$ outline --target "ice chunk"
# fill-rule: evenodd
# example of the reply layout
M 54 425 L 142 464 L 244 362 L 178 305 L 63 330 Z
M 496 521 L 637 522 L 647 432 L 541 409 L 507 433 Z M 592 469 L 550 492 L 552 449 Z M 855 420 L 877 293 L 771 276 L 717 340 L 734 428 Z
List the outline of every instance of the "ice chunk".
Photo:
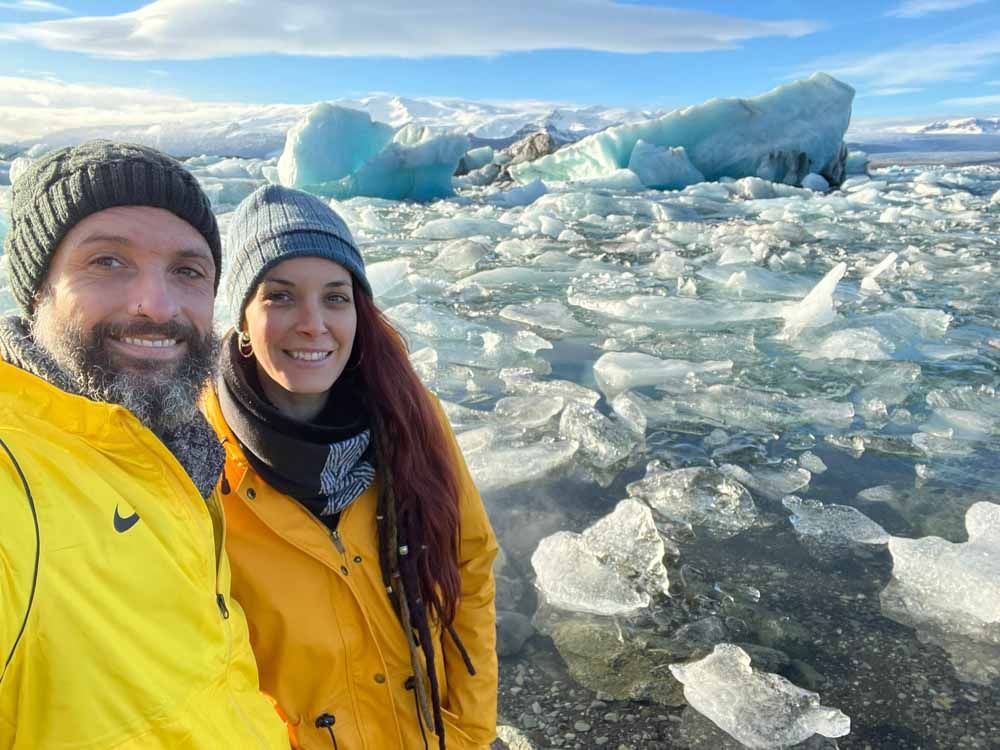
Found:
M 486 199 L 491 203 L 504 207 L 525 206 L 530 205 L 547 192 L 546 186 L 539 178 L 527 184 L 505 191 L 492 194 Z M 556 235 L 563 230 L 560 228 Z
M 783 506 L 793 514 L 789 520 L 792 525 L 799 534 L 823 546 L 840 546 L 848 543 L 869 544 L 875 545 L 888 543 L 889 535 L 883 528 L 856 509 L 850 506 L 823 503 L 794 496 L 786 496 L 782 501 Z
M 704 181 L 704 175 L 692 165 L 683 147 L 667 148 L 656 146 L 639 139 L 632 151 L 627 165 L 639 178 L 646 187 L 658 189 L 677 190 Z
M 320 102 L 288 130 L 284 149 L 278 161 L 278 175 L 282 184 L 291 187 L 304 188 L 341 179 L 354 173 L 383 149 L 392 139 L 393 129 L 389 124 L 374 122 L 368 113 Z
M 493 160 L 494 154 L 493 148 L 489 146 L 477 147 L 466 152 L 462 159 L 464 166 L 466 172 L 471 172 L 479 169 L 487 165 Z
M 518 425 L 528 428 L 539 427 L 546 424 L 549 420 L 563 409 L 565 402 L 562 397 L 538 396 L 516 396 L 502 398 L 495 404 L 494 411 L 495 415 L 504 422 Z
M 784 340 L 793 340 L 803 329 L 826 325 L 833 321 L 835 317 L 833 302 L 833 294 L 838 284 L 846 272 L 847 268 L 846 263 L 842 262 L 834 266 L 812 290 L 796 305 L 790 306 L 781 312 L 785 322 L 785 326 L 779 337 Z
M 545 330 L 560 333 L 575 333 L 584 330 L 583 326 L 574 319 L 571 311 L 564 305 L 557 301 L 550 301 L 533 304 L 509 305 L 500 310 L 500 317 Z
M 659 385 L 673 381 L 682 381 L 690 376 L 703 375 L 718 377 L 725 377 L 731 373 L 733 365 L 731 360 L 699 362 L 662 359 L 647 354 L 628 352 L 610 352 L 601 356 L 593 366 L 596 379 L 603 392 L 611 397 L 622 391 L 644 386 Z
M 578 442 L 582 453 L 586 454 L 592 464 L 601 469 L 608 469 L 620 463 L 630 455 L 637 442 L 635 433 L 626 426 L 605 416 L 592 407 L 578 402 L 574 402 L 566 405 L 562 413 L 559 426 L 559 433 L 562 438 Z
M 849 175 L 866 175 L 868 171 L 869 157 L 864 151 L 857 150 L 855 151 L 849 151 L 845 166 L 845 172 Z
M 750 494 L 740 483 L 712 468 L 696 467 L 668 470 L 658 461 L 652 461 L 647 465 L 645 477 L 626 486 L 629 496 L 646 503 L 662 516 L 674 522 L 703 527 L 717 538 L 728 538 L 754 525 L 757 519 L 757 511 Z
M 777 501 L 807 486 L 811 479 L 811 472 L 789 462 L 776 468 L 758 468 L 752 473 L 738 466 L 731 464 L 724 464 L 720 467 L 720 471 L 761 496 L 772 501 Z
M 653 520 L 649 507 L 629 498 L 620 502 L 612 513 L 598 521 L 581 534 L 559 532 L 541 541 L 532 556 L 531 562 L 537 577 L 536 584 L 549 605 L 564 610 L 604 615 L 625 615 L 647 607 L 655 596 L 668 594 L 668 579 L 663 560 L 666 548 Z
M 478 242 L 463 239 L 449 242 L 439 251 L 432 264 L 437 267 L 458 274 L 470 273 L 476 270 L 477 265 L 487 256 L 487 251 L 483 245 Z
M 888 542 L 893 561 L 893 578 L 881 595 L 882 612 L 894 620 L 917 628 L 922 636 L 948 650 L 960 675 L 967 679 L 986 684 L 1000 675 L 1000 505 L 988 502 L 977 502 L 966 513 L 967 543 L 952 543 L 937 537 L 914 539 L 892 537 Z
M 367 113 L 325 103 L 314 105 L 305 117 L 289 130 L 284 149 L 278 163 L 278 176 L 283 184 L 338 199 L 366 196 L 394 199 L 430 200 L 452 195 L 452 174 L 469 145 L 467 136 L 444 132 L 411 123 L 394 132 L 388 124 L 373 122 Z
M 808 450 L 801 454 L 798 458 L 799 465 L 810 472 L 812 475 L 821 474 L 827 471 L 827 467 L 820 457 Z
M 711 654 L 696 662 L 670 666 L 671 673 L 684 685 L 684 693 L 689 705 L 745 746 L 759 750 L 775 750 L 798 744 L 817 734 L 827 737 L 841 737 L 850 733 L 850 718 L 838 710 L 820 705 L 818 694 L 800 688 L 779 675 L 753 670 L 750 655 L 734 644 L 718 644 Z
M 892 252 L 865 274 L 862 280 L 861 285 L 862 290 L 874 293 L 881 293 L 881 288 L 876 281 L 877 277 L 893 265 L 898 257 L 896 252 Z
M 465 217 L 456 217 L 431 220 L 416 229 L 412 236 L 419 239 L 438 240 L 452 240 L 480 235 L 493 236 L 507 236 L 512 230 L 511 226 L 492 219 Z
M 391 291 L 405 279 L 410 270 L 410 261 L 406 259 L 396 259 L 366 265 L 366 274 L 372 289 L 373 295 L 377 298 L 382 296 Z
M 829 182 L 821 175 L 814 173 L 810 173 L 803 178 L 801 184 L 803 188 L 811 190 L 815 192 L 820 192 L 824 193 L 830 190 Z
M 471 452 L 466 456 L 469 468 L 478 489 L 484 494 L 506 488 L 545 479 L 568 467 L 579 447 L 577 443 L 569 441 L 541 442 L 522 447 L 494 449 L 491 443 Z
M 892 359 L 895 346 L 873 327 L 843 329 L 831 334 L 817 345 L 807 348 L 802 352 L 802 356 L 812 359 L 851 359 L 865 361 L 880 361 Z
M 841 182 L 846 151 L 842 139 L 849 123 L 854 89 L 820 72 L 807 79 L 782 86 L 753 99 L 715 99 L 700 105 L 675 110 L 661 118 L 609 128 L 532 162 L 511 166 L 510 171 L 517 181 L 526 182 L 536 178 L 547 180 L 584 180 L 609 175 L 626 167 L 639 140 L 658 147 L 683 147 L 692 165 L 711 181 L 724 177 L 758 176 L 773 181 L 797 184 L 810 172 L 819 172 Z

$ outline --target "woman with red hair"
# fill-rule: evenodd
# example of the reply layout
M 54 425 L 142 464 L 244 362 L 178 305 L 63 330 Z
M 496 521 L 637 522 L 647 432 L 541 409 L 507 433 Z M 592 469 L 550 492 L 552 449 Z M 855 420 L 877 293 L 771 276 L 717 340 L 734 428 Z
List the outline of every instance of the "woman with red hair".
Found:
M 273 185 L 259 189 L 238 206 L 229 229 L 227 293 L 236 327 L 223 341 L 218 378 L 204 406 L 227 451 L 227 462 L 221 483 L 234 597 L 245 610 L 262 683 L 286 716 L 296 745 L 306 750 L 485 749 L 495 737 L 497 676 L 492 564 L 498 548 L 486 514 L 441 407 L 415 376 L 402 338 L 375 306 L 361 256 L 344 221 L 327 204 L 305 193 Z

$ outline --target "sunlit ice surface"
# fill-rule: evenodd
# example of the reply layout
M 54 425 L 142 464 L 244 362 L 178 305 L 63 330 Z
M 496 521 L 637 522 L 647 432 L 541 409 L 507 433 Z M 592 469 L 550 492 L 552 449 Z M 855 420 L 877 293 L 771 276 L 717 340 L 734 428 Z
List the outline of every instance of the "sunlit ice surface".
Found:
M 698 183 L 678 191 L 624 191 L 598 184 L 554 183 L 506 197 L 495 188 L 460 187 L 454 198 L 423 204 L 360 197 L 336 203 L 362 247 L 379 304 L 407 337 L 416 370 L 445 405 L 506 553 L 499 607 L 529 615 L 576 682 L 617 698 L 681 705 L 684 688 L 699 691 L 698 710 L 721 728 L 733 723 L 717 712 L 745 703 L 763 722 L 744 736 L 768 736 L 790 688 L 776 689 L 756 704 L 747 693 L 727 703 L 712 685 L 761 684 L 761 675 L 735 681 L 714 670 L 698 684 L 678 683 L 667 666 L 706 658 L 721 644 L 738 645 L 761 674 L 773 673 L 818 696 L 808 704 L 832 712 L 802 725 L 827 730 L 845 747 L 989 747 L 1000 721 L 1000 586 L 996 508 L 1000 503 L 1000 224 L 1000 167 L 881 167 L 826 194 L 750 179 Z M 213 199 L 224 232 L 234 205 L 260 183 L 276 161 L 201 157 L 192 164 Z M 581 636 L 598 638 L 613 632 L 618 671 L 573 648 Z M 8 188 L 0 187 L 0 233 L 6 231 Z M 573 555 L 575 576 L 566 576 L 560 548 Z M 0 308 L 14 309 L 4 279 Z

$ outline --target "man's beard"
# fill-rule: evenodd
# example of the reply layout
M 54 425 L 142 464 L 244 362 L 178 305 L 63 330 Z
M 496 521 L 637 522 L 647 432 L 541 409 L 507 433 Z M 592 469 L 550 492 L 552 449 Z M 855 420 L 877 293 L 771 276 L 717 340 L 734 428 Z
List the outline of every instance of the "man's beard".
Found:
M 163 324 L 137 318 L 125 323 L 100 322 L 87 332 L 76 319 L 59 317 L 53 297 L 49 294 L 38 302 L 31 328 L 34 341 L 48 353 L 70 381 L 76 391 L 94 401 L 118 404 L 132 412 L 139 420 L 161 438 L 197 418 L 199 394 L 214 373 L 219 343 L 214 331 L 201 336 L 192 326 L 173 321 Z M 127 357 L 111 352 L 108 346 L 109 339 L 121 340 L 125 336 L 138 338 L 156 336 L 177 340 L 186 344 L 184 356 L 175 364 Z

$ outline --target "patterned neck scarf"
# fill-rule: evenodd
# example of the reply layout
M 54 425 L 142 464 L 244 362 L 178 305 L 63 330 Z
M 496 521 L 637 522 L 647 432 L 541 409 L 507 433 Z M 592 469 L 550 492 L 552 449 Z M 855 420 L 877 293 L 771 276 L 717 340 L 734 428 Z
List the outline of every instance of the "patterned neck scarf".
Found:
M 217 388 L 221 409 L 228 425 L 246 452 L 248 461 L 267 483 L 279 491 L 300 501 L 320 516 L 332 516 L 340 513 L 371 485 L 375 477 L 375 453 L 367 416 L 359 396 L 359 385 L 352 373 L 344 372 L 334 384 L 323 412 L 313 422 L 307 423 L 284 416 L 266 399 L 260 386 L 255 360 L 240 357 L 236 333 L 232 332 L 223 343 Z

